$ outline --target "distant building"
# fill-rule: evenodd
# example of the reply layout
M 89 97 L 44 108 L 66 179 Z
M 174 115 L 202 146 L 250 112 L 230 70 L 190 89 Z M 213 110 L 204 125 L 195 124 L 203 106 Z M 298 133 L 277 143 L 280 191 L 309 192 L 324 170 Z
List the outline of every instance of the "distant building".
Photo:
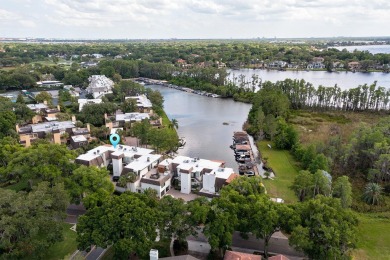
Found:
M 112 93 L 112 89 L 114 85 L 114 82 L 110 79 L 103 75 L 93 75 L 89 77 L 89 85 L 86 90 L 87 92 L 88 93 L 93 95 L 94 99 L 98 99 L 107 94 Z
M 268 68 L 277 68 L 275 69 L 285 68 L 287 66 L 287 62 L 281 61 L 272 61 L 274 62 L 270 62 L 268 65 Z
M 102 103 L 102 99 L 78 99 L 79 109 L 79 111 L 83 111 L 81 110 L 83 109 L 84 105 L 89 104 L 98 104 Z
M 63 83 L 59 81 L 54 81 L 54 80 L 52 81 L 40 81 L 36 83 L 39 87 L 59 87 L 64 85 Z
M 348 68 L 351 70 L 359 70 L 361 69 L 361 65 L 360 62 L 354 61 L 353 62 L 349 62 L 348 64 Z

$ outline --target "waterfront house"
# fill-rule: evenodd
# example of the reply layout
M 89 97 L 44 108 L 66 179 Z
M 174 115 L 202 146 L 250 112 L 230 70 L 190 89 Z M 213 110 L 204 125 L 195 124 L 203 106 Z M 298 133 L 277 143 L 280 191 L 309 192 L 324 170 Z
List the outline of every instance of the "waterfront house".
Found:
M 89 82 L 89 85 L 86 90 L 88 94 L 92 94 L 93 98 L 96 99 L 100 98 L 105 95 L 111 93 L 113 93 L 112 90 L 114 83 L 112 80 L 103 75 L 93 75 L 88 78 Z
M 81 155 L 76 158 L 76 163 L 82 164 L 88 166 L 105 167 L 112 166 L 113 181 L 118 181 L 121 176 L 128 177 L 131 173 L 135 178 L 122 187 L 121 188 L 117 182 L 116 190 L 120 192 L 128 191 L 137 192 L 142 192 L 147 189 L 151 189 L 155 190 L 160 198 L 171 188 L 171 176 L 169 172 L 166 172 L 164 167 L 159 165 L 163 155 L 155 154 L 153 150 L 149 149 L 124 145 L 119 145 L 115 148 L 111 145 L 104 145 L 95 148 Z
M 361 68 L 361 66 L 360 62 L 354 61 L 353 62 L 349 62 L 348 64 L 348 68 L 353 71 L 358 70 L 362 69 Z
M 150 100 L 145 96 L 147 95 L 142 94 L 142 95 L 133 96 L 127 97 L 125 97 L 125 100 L 130 99 L 135 99 L 137 104 L 138 112 L 152 114 L 153 112 L 152 108 L 152 104 Z
M 287 66 L 287 62 L 281 61 L 272 61 L 274 62 L 270 62 L 268 65 L 268 68 L 274 69 L 278 69 L 285 68 Z
M 325 69 L 326 65 L 321 62 L 311 62 L 313 63 L 309 63 L 307 66 L 307 69 Z
M 110 130 L 114 128 L 121 128 L 125 127 L 125 124 L 128 123 L 133 124 L 131 123 L 140 122 L 146 119 L 150 120 L 150 115 L 147 113 L 141 113 L 137 112 L 129 113 L 123 113 L 119 111 L 117 111 L 115 115 L 110 116 L 106 114 L 104 115 L 105 119 L 105 126 L 109 128 Z

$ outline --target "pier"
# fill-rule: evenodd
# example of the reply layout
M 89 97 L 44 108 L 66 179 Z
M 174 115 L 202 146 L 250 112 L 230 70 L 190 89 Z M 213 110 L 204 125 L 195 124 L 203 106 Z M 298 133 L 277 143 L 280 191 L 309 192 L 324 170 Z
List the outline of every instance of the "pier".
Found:
M 233 143 L 230 147 L 233 149 L 236 160 L 239 165 L 239 174 L 249 176 L 259 176 L 259 171 L 257 165 L 256 159 L 247 133 L 243 131 L 234 132 L 233 137 Z

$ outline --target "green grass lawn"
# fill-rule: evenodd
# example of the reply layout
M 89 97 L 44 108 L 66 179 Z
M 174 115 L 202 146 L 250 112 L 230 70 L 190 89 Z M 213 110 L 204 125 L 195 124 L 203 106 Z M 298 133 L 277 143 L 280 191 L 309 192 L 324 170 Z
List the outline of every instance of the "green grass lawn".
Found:
M 270 149 L 267 145 L 270 141 L 261 141 L 257 143 L 260 152 L 263 158 L 268 158 L 268 165 L 272 168 L 274 172 L 276 177 L 272 180 L 268 179 L 264 179 L 263 181 L 268 193 L 271 197 L 276 197 L 284 199 L 286 203 L 296 202 L 297 198 L 294 193 L 289 187 L 290 187 L 295 177 L 300 169 L 297 163 L 289 152 L 290 151 L 284 150 Z
M 369 259 L 390 259 L 390 213 L 384 213 L 382 214 L 359 214 L 359 221 L 360 221 L 357 234 L 358 238 L 357 249 L 353 253 L 353 257 L 358 260 Z
M 44 259 L 49 260 L 68 259 L 77 249 L 76 236 L 77 236 L 76 232 L 75 232 L 69 229 L 74 225 L 70 224 L 64 223 L 64 228 L 63 232 L 64 240 L 53 245 L 47 252 L 44 258 Z

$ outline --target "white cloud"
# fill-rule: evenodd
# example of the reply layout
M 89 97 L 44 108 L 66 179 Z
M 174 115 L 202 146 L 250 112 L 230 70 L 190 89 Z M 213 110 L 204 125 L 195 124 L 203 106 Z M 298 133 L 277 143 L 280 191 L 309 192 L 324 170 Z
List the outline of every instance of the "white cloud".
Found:
M 36 23 L 34 21 L 28 20 L 18 20 L 18 21 L 22 26 L 32 28 L 36 27 Z
M 33 0 L 2 0 L 2 6 L 0 12 L 0 23 L 9 25 L 16 24 L 12 33 L 23 32 L 23 28 L 30 27 L 30 32 L 34 33 L 33 26 L 37 28 L 35 34 L 44 32 L 49 37 L 83 37 L 86 33 L 89 37 L 146 38 L 166 38 L 175 37 L 206 38 L 221 37 L 230 38 L 266 36 L 290 37 L 315 36 L 324 36 L 347 35 L 351 32 L 362 35 L 390 35 L 390 27 L 385 25 L 390 23 L 390 1 L 386 0 L 250 0 L 243 1 L 237 0 Z M 30 3 L 31 8 L 23 7 L 25 3 Z M 17 24 L 22 24 L 21 28 L 16 28 Z M 37 12 L 44 14 L 36 16 Z

